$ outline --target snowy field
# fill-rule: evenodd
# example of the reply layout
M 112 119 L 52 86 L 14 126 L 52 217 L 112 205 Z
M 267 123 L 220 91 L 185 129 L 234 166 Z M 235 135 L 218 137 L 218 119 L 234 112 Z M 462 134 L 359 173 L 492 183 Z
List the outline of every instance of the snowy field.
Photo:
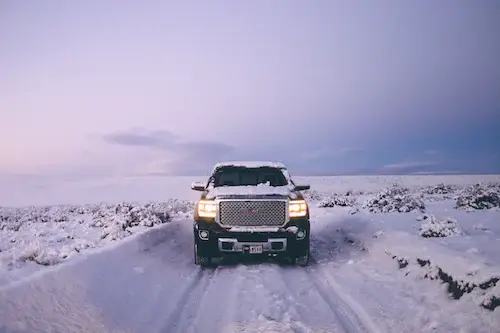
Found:
M 199 194 L 190 190 L 191 182 L 204 177 L 162 177 L 115 179 L 99 182 L 60 182 L 1 179 L 0 206 L 0 332 L 335 332 L 408 333 L 441 332 L 500 333 L 500 176 L 456 176 L 403 176 L 295 177 L 296 184 L 311 184 L 312 189 L 306 192 L 311 208 L 312 229 L 311 233 L 312 263 L 308 268 L 293 267 L 270 261 L 258 261 L 226 263 L 212 269 L 201 269 L 192 263 L 192 203 Z

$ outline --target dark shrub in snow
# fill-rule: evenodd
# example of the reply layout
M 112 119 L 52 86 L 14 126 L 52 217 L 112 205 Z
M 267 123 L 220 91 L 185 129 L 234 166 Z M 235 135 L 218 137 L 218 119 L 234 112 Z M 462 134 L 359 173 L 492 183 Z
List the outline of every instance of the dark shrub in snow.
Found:
M 423 212 L 425 209 L 425 205 L 422 200 L 411 195 L 409 189 L 400 187 L 395 185 L 391 188 L 387 188 L 375 194 L 375 196 L 364 203 L 363 208 L 367 208 L 370 212 L 375 213 L 404 212 L 410 212 L 416 210 Z
M 125 203 L 116 205 L 114 209 L 115 215 L 113 216 L 123 218 L 122 223 L 124 228 L 136 226 L 141 225 L 150 227 L 154 225 L 159 224 L 166 223 L 170 218 L 169 212 L 165 209 L 160 209 L 150 204 L 144 205 L 136 205 Z
M 446 185 L 442 183 L 439 184 L 435 185 L 424 188 L 424 193 L 432 195 L 438 194 L 442 195 L 451 194 L 457 191 L 457 186 L 450 185 Z
M 439 201 L 452 199 L 452 195 L 458 190 L 458 186 L 454 185 L 446 185 L 442 183 L 439 184 L 422 188 L 420 192 L 420 199 L 428 201 Z
M 319 202 L 318 207 L 324 208 L 340 206 L 343 207 L 350 207 L 354 206 L 355 200 L 355 198 L 351 197 L 335 196 L 331 196 L 333 197 L 325 198 Z
M 10 212 L 1 212 L 0 210 L 0 231 L 5 230 L 18 231 L 22 225 L 22 221 L 20 221 L 18 217 Z
M 425 215 L 418 220 L 422 221 L 419 234 L 423 237 L 445 237 L 462 234 L 462 231 L 458 224 L 456 220 L 449 218 L 443 220 L 439 220 L 433 215 Z
M 476 184 L 472 186 L 465 189 L 457 196 L 456 201 L 456 208 L 459 209 L 471 210 L 488 209 L 496 207 L 500 207 L 500 184 L 494 184 L 488 185 L 480 184 Z
M 50 266 L 58 264 L 62 261 L 62 257 L 60 253 L 54 249 L 46 248 L 42 248 L 41 244 L 35 243 L 31 243 L 24 250 L 19 257 L 20 260 L 25 261 L 31 261 L 40 265 L 45 266 Z
M 332 202 L 332 206 L 319 206 L 322 207 L 345 206 L 352 206 L 346 203 L 350 202 L 354 203 L 356 199 L 359 195 L 363 194 L 363 192 L 359 191 L 348 190 L 342 194 L 338 193 L 326 192 L 321 192 L 313 190 L 308 190 L 303 192 L 303 195 L 306 200 L 313 201 Z M 333 204 L 333 202 L 337 202 L 337 204 Z M 346 204 L 341 203 L 345 202 Z
M 171 214 L 184 213 L 191 211 L 194 204 L 186 201 L 176 200 L 171 200 L 166 202 L 158 202 L 141 205 L 129 203 L 123 203 L 103 209 L 94 215 L 94 226 L 100 227 L 104 226 L 101 238 L 113 240 L 123 238 L 131 234 L 130 228 L 140 226 L 150 227 L 168 222 L 171 218 Z
M 351 189 L 348 190 L 343 194 L 348 197 L 355 196 L 359 196 L 364 194 L 364 192 L 362 191 L 355 191 Z

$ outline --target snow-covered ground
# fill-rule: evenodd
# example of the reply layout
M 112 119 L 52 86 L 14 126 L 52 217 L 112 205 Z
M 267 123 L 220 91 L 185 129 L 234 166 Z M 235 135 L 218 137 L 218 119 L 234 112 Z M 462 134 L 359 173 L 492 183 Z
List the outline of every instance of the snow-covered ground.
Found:
M 58 264 L 82 252 L 100 248 L 110 243 L 144 231 L 156 225 L 164 224 L 176 218 L 189 218 L 192 214 L 193 203 L 189 201 L 176 199 L 169 199 L 165 201 L 141 204 L 123 202 L 116 204 L 64 205 L 16 208 L 0 208 L 0 286 L 16 280 L 45 266 L 50 266 Z
M 307 192 L 312 216 L 312 264 L 306 269 L 271 262 L 252 261 L 225 263 L 213 269 L 201 269 L 192 263 L 192 207 L 198 193 L 189 191 L 193 177 L 118 179 L 104 183 L 61 183 L 57 185 L 24 183 L 8 196 L 5 190 L 0 191 L 0 208 L 0 332 L 381 332 L 500 332 L 500 176 L 456 176 L 341 177 L 294 177 L 298 184 L 311 184 L 312 190 Z

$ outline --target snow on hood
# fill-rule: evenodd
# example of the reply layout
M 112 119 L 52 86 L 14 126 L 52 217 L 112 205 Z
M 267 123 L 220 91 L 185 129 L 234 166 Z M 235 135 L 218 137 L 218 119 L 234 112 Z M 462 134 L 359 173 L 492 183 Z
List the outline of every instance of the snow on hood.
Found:
M 212 187 L 208 189 L 207 198 L 214 198 L 218 196 L 245 195 L 253 196 L 268 195 L 274 195 L 289 196 L 293 193 L 293 189 L 289 185 L 285 186 L 270 186 L 269 182 L 251 186 L 223 186 L 214 188 Z

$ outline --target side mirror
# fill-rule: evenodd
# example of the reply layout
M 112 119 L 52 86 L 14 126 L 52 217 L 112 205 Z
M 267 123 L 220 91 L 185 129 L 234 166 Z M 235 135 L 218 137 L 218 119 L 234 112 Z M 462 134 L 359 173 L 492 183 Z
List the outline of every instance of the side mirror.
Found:
M 305 191 L 310 189 L 310 185 L 296 185 L 294 189 L 294 191 Z
M 205 191 L 205 185 L 203 183 L 197 182 L 193 182 L 191 185 L 191 189 L 197 191 Z

